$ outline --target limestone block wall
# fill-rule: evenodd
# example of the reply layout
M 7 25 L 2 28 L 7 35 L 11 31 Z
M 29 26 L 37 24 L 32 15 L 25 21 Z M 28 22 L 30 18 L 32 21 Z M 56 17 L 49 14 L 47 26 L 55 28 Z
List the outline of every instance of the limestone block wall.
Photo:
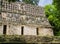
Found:
M 39 30 L 38 31 L 40 36 L 53 36 L 53 30 L 50 28 L 39 28 Z
M 9 3 L 5 1 L 3 1 L 2 6 L 2 11 L 14 12 L 18 13 L 22 13 L 26 14 L 24 13 L 29 14 L 42 16 L 46 16 L 44 15 L 44 11 L 43 7 L 33 5 L 29 4 L 27 4 L 20 2 Z
M 25 25 L 21 26 L 23 25 L 14 25 L 10 24 L 9 26 L 9 24 L 5 26 L 8 26 L 6 28 L 6 32 L 5 30 L 7 36 L 8 35 L 33 35 L 46 36 L 54 36 L 53 31 L 51 28 L 43 28 L 31 26 Z M 4 24 L 3 24 L 1 25 L 0 26 L 0 35 L 1 35 L 5 34 L 3 33 L 5 29 L 4 28 Z M 23 27 L 23 28 L 22 29 L 22 27 Z
M 40 36 L 47 36 L 48 35 L 48 36 L 53 36 L 53 30 L 51 28 L 45 28 L 45 27 L 49 27 L 50 25 L 47 19 L 46 19 L 46 17 L 39 17 L 39 16 L 36 17 L 36 16 L 32 16 L 32 15 L 22 15 L 22 14 L 15 14 L 15 13 L 5 13 L 5 12 L 3 12 L 1 13 L 2 16 L 1 16 L 2 17 L 1 19 L 2 19 L 2 22 L 4 22 L 7 25 L 7 29 L 6 30 L 8 31 L 6 33 L 7 35 L 37 35 L 38 32 L 38 35 L 40 35 Z M 22 32 L 22 25 L 25 25 L 23 26 L 23 32 Z M 2 34 L 3 34 L 3 30 L 2 30 Z M 3 27 L 1 27 L 3 29 Z M 38 30 L 36 28 L 38 28 Z M 11 23 L 11 24 L 8 24 Z M 16 26 L 15 23 L 16 23 Z M 4 25 L 4 24 L 2 23 Z M 20 24 L 22 24 L 20 25 Z M 33 25 L 31 26 L 31 25 Z M 40 28 L 40 27 L 42 27 Z M 1 21 L 1 20 L 0 21 Z M 29 25 L 29 26 L 28 26 Z M 23 33 L 23 34 L 22 34 Z
M 36 27 L 28 26 L 24 26 L 24 35 L 37 35 Z
M 11 3 L 4 1 L 2 2 L 2 5 L 0 5 L 1 6 L 1 15 L 0 15 L 0 21 L 3 25 L 0 26 L 0 30 L 2 31 L 0 33 L 2 34 L 4 30 L 6 30 L 6 33 L 7 35 L 41 35 L 42 36 L 42 35 L 45 36 L 46 35 L 52 36 L 53 35 L 53 32 L 52 29 L 50 28 L 51 26 L 49 23 L 48 19 L 45 17 L 45 14 L 44 14 L 44 8 L 43 7 L 40 7 L 35 5 L 31 5 L 31 4 L 26 4 L 22 2 L 14 2 L 14 3 L 11 2 Z M 49 27 L 49 28 L 45 28 L 45 27 Z M 8 28 L 5 28 L 5 26 Z M 4 26 L 4 24 L 6 25 Z M 22 26 L 22 25 L 24 25 Z M 1 1 L 0 1 L 1 2 Z M 2 19 L 2 20 L 1 19 Z M 15 25 L 16 24 L 16 25 Z M 32 25 L 32 26 L 31 25 Z M 5 28 L 5 29 L 4 29 Z M 38 33 L 38 34 L 37 34 Z
M 10 35 L 21 35 L 21 26 L 19 25 L 7 25 L 7 33 L 5 34 Z
M 45 26 L 46 27 L 50 26 L 49 22 L 46 17 L 37 16 L 29 15 L 20 14 L 14 13 L 2 12 L 1 15 L 2 15 L 1 18 L 2 16 L 1 20 L 2 18 L 4 22 L 4 20 L 9 23 L 10 21 L 10 23 L 14 22 L 22 24 L 27 24 L 25 25 L 29 24 L 38 25 L 40 26 L 40 25 L 44 27 Z
M 3 33 L 3 25 L 0 25 L 0 35 L 4 34 Z
M 15 26 L 11 25 L 7 25 L 7 30 L 6 34 L 8 35 L 37 35 L 36 28 L 37 27 L 33 27 L 24 25 L 25 26 L 19 25 Z M 23 30 L 22 28 L 23 26 Z M 22 34 L 22 33 L 23 33 L 24 34 Z

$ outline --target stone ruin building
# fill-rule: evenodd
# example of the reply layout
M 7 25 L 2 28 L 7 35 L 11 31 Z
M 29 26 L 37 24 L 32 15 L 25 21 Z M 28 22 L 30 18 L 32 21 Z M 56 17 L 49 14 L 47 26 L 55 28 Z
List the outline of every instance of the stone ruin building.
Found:
M 3 34 L 8 35 L 33 35 L 46 36 L 53 36 L 53 31 L 51 25 L 49 23 L 48 19 L 46 17 L 44 12 L 44 8 L 39 6 L 28 4 L 26 4 L 22 2 L 17 2 L 11 3 L 13 2 L 10 3 L 6 1 L 2 1 L 0 0 L 0 35 L 5 35 Z

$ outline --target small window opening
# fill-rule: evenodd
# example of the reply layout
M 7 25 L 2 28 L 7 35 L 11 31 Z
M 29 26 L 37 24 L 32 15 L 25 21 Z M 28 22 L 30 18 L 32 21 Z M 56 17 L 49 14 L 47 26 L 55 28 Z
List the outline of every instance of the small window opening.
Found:
M 24 27 L 22 25 L 21 30 L 21 35 L 23 35 L 23 31 Z
M 3 28 L 3 34 L 6 34 L 7 25 L 4 25 Z
M 0 13 L 1 15 L 1 11 Z
M 38 30 L 38 28 L 36 28 L 37 35 L 39 35 Z

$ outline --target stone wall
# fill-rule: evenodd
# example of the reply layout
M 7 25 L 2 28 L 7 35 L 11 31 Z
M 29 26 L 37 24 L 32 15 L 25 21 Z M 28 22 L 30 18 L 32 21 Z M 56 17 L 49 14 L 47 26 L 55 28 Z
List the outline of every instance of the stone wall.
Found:
M 2 3 L 2 11 L 12 12 L 21 13 L 22 12 L 23 13 L 30 14 L 34 15 L 45 16 L 44 14 L 44 10 L 43 7 L 38 6 L 29 4 L 26 4 L 22 2 L 18 2 L 10 3 L 3 0 Z
M 40 28 L 33 26 L 27 25 L 23 25 L 17 24 L 19 25 L 13 24 L 2 24 L 0 27 L 0 35 L 1 35 L 5 34 L 3 33 L 5 29 L 6 30 L 5 33 L 7 35 L 33 35 L 46 36 L 55 36 L 53 34 L 53 30 L 49 28 Z M 3 28 L 5 28 L 4 25 L 6 25 L 6 29 Z M 23 27 L 23 28 L 22 29 L 22 27 Z M 38 29 L 37 30 L 37 28 L 38 28 Z
M 37 32 L 36 29 L 37 31 L 36 27 L 30 26 L 24 26 L 24 35 L 37 35 Z
M 0 24 L 0 35 L 3 35 L 3 26 L 4 25 Z
M 12 22 L 18 23 L 24 25 L 28 25 L 28 24 L 32 25 L 36 26 L 34 25 L 45 27 L 51 27 L 49 23 L 49 22 L 46 17 L 36 16 L 30 15 L 26 15 L 22 14 L 12 13 L 2 12 L 1 15 L 2 18 L 1 18 L 3 22 L 4 20 L 9 23 L 13 23 Z
M 7 25 L 7 30 L 6 35 L 21 35 L 21 26 L 19 25 Z
M 37 32 L 40 36 L 44 35 L 42 36 L 48 36 L 46 35 L 53 36 L 53 32 L 51 28 L 52 28 L 50 24 L 49 23 L 48 19 L 46 17 L 44 12 L 44 8 L 39 6 L 28 4 L 26 4 L 22 2 L 16 2 L 12 3 L 11 1 L 11 3 L 4 1 L 2 1 L 2 4 L 0 6 L 1 13 L 0 14 L 0 25 L 2 22 L 2 26 L 0 28 L 1 32 L 0 33 L 2 34 L 4 29 L 4 25 L 5 25 L 8 27 L 4 30 L 7 30 L 6 33 L 8 35 L 37 35 Z M 1 4 L 1 0 L 0 2 Z M 23 25 L 23 29 L 22 27 Z M 38 28 L 38 29 L 37 30 L 37 28 Z M 23 30 L 23 33 L 22 32 Z M 46 32 L 47 32 L 47 33 L 46 34 Z M 22 34 L 21 34 L 21 33 L 22 33 Z
M 44 8 L 40 6 L 33 5 L 29 4 L 26 4 L 22 2 L 17 2 L 11 3 L 13 2 L 10 3 L 3 0 L 2 3 L 2 5 L 0 5 L 1 7 L 1 13 L 2 21 L 5 21 L 9 23 L 9 22 L 12 23 L 12 22 L 15 23 L 13 22 L 24 24 L 22 25 L 27 24 L 33 24 L 35 26 L 36 25 L 46 27 L 51 27 L 51 25 L 50 25 L 48 20 L 45 15 L 44 10 Z
M 39 30 L 38 31 L 40 36 L 53 36 L 54 34 L 53 35 L 53 30 L 50 28 L 39 28 Z

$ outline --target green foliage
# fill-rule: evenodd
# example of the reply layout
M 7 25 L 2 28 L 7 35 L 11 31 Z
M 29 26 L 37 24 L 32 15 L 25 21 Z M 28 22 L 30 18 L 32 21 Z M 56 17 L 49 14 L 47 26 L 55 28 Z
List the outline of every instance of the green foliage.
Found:
M 53 0 L 53 4 L 55 5 L 58 10 L 60 10 L 60 0 Z
M 57 16 L 60 20 L 60 0 L 53 0 L 53 3 L 57 9 L 58 16 Z
M 54 30 L 54 34 L 59 36 L 60 34 L 59 35 L 60 31 L 60 21 L 58 17 L 57 18 L 58 14 L 57 9 L 55 6 L 56 5 L 49 5 L 45 6 L 45 11 L 46 15 L 48 18 L 48 19 L 53 27 L 54 27 L 53 30 Z
M 37 5 L 38 5 L 39 1 L 40 0 L 21 0 L 24 2 L 28 4 Z

